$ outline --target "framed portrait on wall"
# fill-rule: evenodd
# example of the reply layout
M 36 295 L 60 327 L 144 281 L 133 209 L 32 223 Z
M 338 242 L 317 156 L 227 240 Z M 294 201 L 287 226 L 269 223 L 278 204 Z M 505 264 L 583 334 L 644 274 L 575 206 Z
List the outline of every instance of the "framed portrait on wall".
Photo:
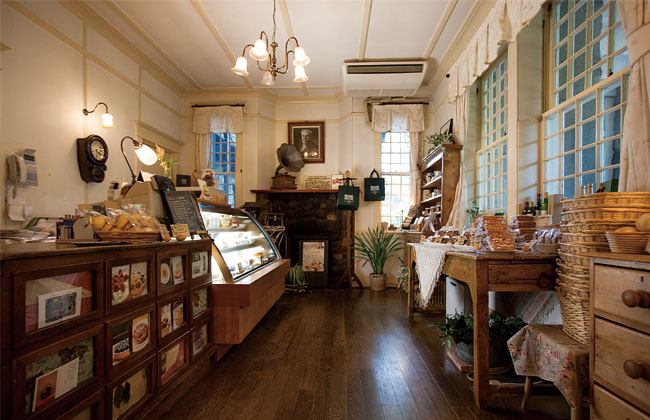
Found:
M 324 121 L 307 121 L 303 122 L 288 122 L 288 143 L 293 144 L 302 155 L 305 163 L 324 163 L 325 154 L 324 145 Z

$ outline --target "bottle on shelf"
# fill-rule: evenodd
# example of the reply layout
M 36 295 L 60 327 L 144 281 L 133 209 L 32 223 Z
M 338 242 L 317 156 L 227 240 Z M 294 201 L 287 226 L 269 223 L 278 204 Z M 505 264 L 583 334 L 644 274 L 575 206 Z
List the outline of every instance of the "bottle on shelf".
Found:
M 604 192 L 605 186 L 604 188 L 604 183 L 600 183 L 598 190 L 595 192 L 599 193 Z
M 541 207 L 541 214 L 544 215 L 548 214 L 548 192 L 545 192 L 544 194 L 544 198 Z
M 587 194 L 589 195 L 593 193 L 593 184 L 589 183 L 588 185 L 587 183 Z
M 523 215 L 527 215 L 529 210 L 528 208 L 529 206 L 528 201 L 523 202 L 522 213 Z
M 537 200 L 534 205 L 534 210 L 537 215 L 539 215 L 541 211 L 541 205 L 542 207 L 541 198 L 541 193 L 538 193 L 537 196 Z
M 586 189 L 584 185 L 581 185 L 580 188 L 580 196 L 584 196 L 585 195 L 585 191 Z

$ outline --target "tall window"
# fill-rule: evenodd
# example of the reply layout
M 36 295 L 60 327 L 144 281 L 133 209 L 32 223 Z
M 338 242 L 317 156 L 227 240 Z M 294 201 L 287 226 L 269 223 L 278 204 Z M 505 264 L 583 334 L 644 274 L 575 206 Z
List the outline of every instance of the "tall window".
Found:
M 477 197 L 480 210 L 486 212 L 505 212 L 507 205 L 507 69 L 507 56 L 504 56 L 490 66 L 480 81 L 480 144 L 477 153 Z
M 400 226 L 410 207 L 410 185 L 411 181 L 410 170 L 410 142 L 408 133 L 392 133 L 383 133 L 381 137 L 381 167 L 382 175 L 385 179 L 386 196 L 385 200 L 381 202 L 381 221 L 386 222 L 390 225 Z
M 553 105 L 558 105 L 628 66 L 629 60 L 626 45 L 626 37 L 620 19 L 615 1 L 595 0 L 564 0 L 553 4 L 551 16 L 551 64 Z
M 619 18 L 615 1 L 585 0 L 581 1 L 563 1 L 553 4 L 551 15 L 551 34 L 552 108 L 543 114 L 543 190 L 551 194 L 559 193 L 568 198 L 574 198 L 580 191 L 580 187 L 592 184 L 595 191 L 602 182 L 607 191 L 617 191 L 620 172 L 620 146 L 623 118 L 627 100 L 627 72 L 629 64 L 625 34 Z
M 235 206 L 235 175 L 236 167 L 235 162 L 236 152 L 236 134 L 226 133 L 211 133 L 209 148 L 210 152 L 210 168 L 215 169 L 215 179 L 218 183 L 219 188 L 225 192 L 230 205 Z

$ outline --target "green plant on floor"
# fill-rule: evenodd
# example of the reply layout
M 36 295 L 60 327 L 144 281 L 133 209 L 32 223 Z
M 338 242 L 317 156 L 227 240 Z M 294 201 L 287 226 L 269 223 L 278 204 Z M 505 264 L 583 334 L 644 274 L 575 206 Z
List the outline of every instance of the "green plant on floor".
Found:
M 357 254 L 353 256 L 364 261 L 363 265 L 370 264 L 374 274 L 384 274 L 384 267 L 388 259 L 399 251 L 403 249 L 403 244 L 401 239 L 393 234 L 385 231 L 379 225 L 375 227 L 369 227 L 368 231 L 354 236 L 354 244 L 353 249 Z
M 439 331 L 439 336 L 447 347 L 451 348 L 452 342 L 457 344 L 462 343 L 469 345 L 473 345 L 473 318 L 472 314 L 466 313 L 445 317 L 445 322 L 441 324 L 432 323 L 427 325 L 437 327 Z M 526 324 L 520 316 L 513 316 L 503 317 L 495 312 L 491 312 L 489 319 L 489 334 L 490 344 L 497 347 L 503 347 L 508 339 L 526 325 Z
M 301 263 L 298 263 L 289 269 L 289 271 L 285 277 L 285 288 L 287 293 L 292 293 L 294 294 L 307 292 L 308 288 L 308 284 L 306 281 L 306 274 L 304 271 Z
M 398 289 L 404 293 L 408 295 L 409 283 L 409 273 L 408 266 L 404 265 L 404 260 L 400 257 L 399 259 L 401 263 L 401 267 L 397 277 Z

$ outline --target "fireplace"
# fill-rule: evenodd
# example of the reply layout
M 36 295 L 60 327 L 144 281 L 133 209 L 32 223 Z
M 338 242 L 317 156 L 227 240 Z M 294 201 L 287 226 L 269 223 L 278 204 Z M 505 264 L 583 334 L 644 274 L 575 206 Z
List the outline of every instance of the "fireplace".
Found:
M 257 195 L 257 203 L 261 206 L 261 212 L 284 213 L 284 224 L 288 241 L 288 255 L 283 255 L 283 258 L 290 258 L 292 265 L 299 262 L 300 255 L 299 244 L 301 240 L 315 240 L 319 239 L 327 241 L 328 245 L 327 263 L 328 267 L 327 282 L 312 284 L 316 287 L 333 287 L 346 270 L 345 227 L 345 221 L 344 212 L 336 208 L 337 195 L 335 190 L 253 190 Z

